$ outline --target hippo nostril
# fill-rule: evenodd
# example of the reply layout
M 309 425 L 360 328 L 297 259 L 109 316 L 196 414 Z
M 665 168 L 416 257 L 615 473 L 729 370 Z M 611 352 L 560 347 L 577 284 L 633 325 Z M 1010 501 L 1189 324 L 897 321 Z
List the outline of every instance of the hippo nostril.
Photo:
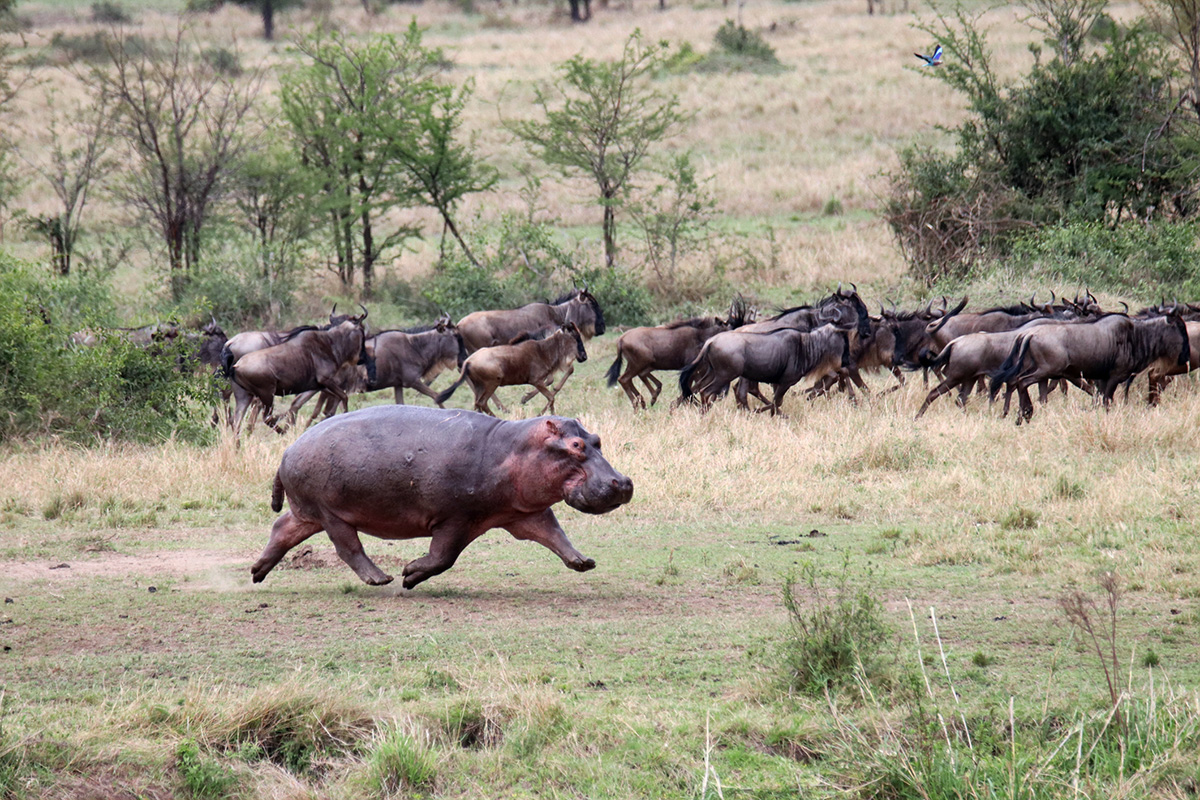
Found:
M 620 480 L 614 478 L 611 482 L 613 489 L 617 489 L 621 488 L 621 484 Z

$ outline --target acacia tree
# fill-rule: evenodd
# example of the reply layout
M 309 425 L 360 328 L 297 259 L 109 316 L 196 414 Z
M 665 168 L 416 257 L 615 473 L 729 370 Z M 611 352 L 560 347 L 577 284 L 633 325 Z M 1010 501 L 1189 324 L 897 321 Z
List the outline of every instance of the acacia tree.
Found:
M 546 163 L 562 169 L 565 174 L 583 174 L 593 179 L 599 192 L 598 202 L 603 208 L 603 234 L 606 263 L 612 267 L 616 257 L 616 212 L 652 147 L 677 132 L 688 118 L 680 110 L 677 96 L 665 95 L 650 86 L 650 77 L 664 66 L 667 43 L 646 46 L 639 31 L 635 31 L 626 42 L 621 57 L 615 61 L 600 61 L 576 55 L 560 66 L 560 80 L 552 87 L 536 87 L 535 102 L 542 110 L 544 119 L 510 122 L 507 128 Z
M 268 144 L 247 150 L 240 159 L 230 181 L 229 194 L 237 213 L 237 221 L 253 235 L 258 249 L 260 274 L 268 283 L 273 283 L 295 268 L 299 261 L 299 252 L 312 229 L 311 207 L 313 188 L 310 177 L 288 144 L 278 142 L 274 136 L 267 136 Z
M 246 143 L 242 125 L 257 95 L 262 75 L 256 69 L 237 78 L 219 71 L 194 53 L 182 24 L 166 48 L 133 47 L 120 31 L 105 40 L 109 66 L 92 70 L 93 82 L 111 97 L 114 104 L 114 131 L 133 171 L 115 190 L 119 197 L 153 224 L 165 244 L 171 296 L 178 301 L 200 259 L 202 234 L 225 187 L 226 178 Z
M 46 94 L 50 143 L 49 152 L 21 153 L 22 157 L 30 167 L 53 191 L 59 203 L 56 213 L 31 218 L 34 228 L 47 237 L 51 247 L 51 257 L 55 270 L 62 275 L 69 275 L 76 244 L 80 231 L 83 212 L 93 185 L 111 170 L 112 164 L 107 156 L 111 143 L 110 127 L 112 115 L 107 95 L 102 89 L 90 96 L 88 104 L 73 105 L 66 110 L 67 119 L 63 118 L 63 106 L 52 90 Z
M 386 254 L 421 232 L 415 227 L 386 220 L 394 210 L 428 204 L 437 209 L 451 233 L 466 247 L 453 220 L 453 207 L 464 194 L 489 188 L 495 180 L 491 172 L 477 163 L 469 148 L 456 141 L 462 107 L 470 91 L 466 88 L 456 91 L 437 82 L 444 60 L 440 51 L 422 46 L 420 29 L 413 22 L 403 37 L 382 34 L 357 43 L 336 32 L 319 31 L 296 45 L 307 62 L 282 76 L 280 94 L 282 110 L 303 163 L 320 186 L 319 212 L 327 218 L 336 260 L 335 270 L 344 284 L 351 284 L 358 271 L 367 296 L 372 290 L 375 264 Z
M 1156 26 L 1181 55 L 1184 69 L 1188 77 L 1188 89 L 1186 98 L 1194 113 L 1200 118 L 1200 0 L 1143 0 L 1143 4 Z

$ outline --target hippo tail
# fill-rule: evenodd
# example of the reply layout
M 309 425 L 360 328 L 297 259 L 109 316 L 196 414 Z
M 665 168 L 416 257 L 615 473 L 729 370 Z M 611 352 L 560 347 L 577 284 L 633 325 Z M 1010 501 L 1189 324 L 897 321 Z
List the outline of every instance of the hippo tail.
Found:
M 460 377 L 446 389 L 437 395 L 435 402 L 440 406 L 451 397 L 460 385 L 468 378 L 470 365 L 464 364 Z
M 273 511 L 279 513 L 282 509 L 284 494 L 284 487 L 279 472 L 277 472 L 274 481 L 271 502 L 271 507 Z
M 617 383 L 619 375 L 621 371 L 623 355 L 622 355 L 620 342 L 618 342 L 616 359 L 606 374 L 607 385 L 610 389 Z

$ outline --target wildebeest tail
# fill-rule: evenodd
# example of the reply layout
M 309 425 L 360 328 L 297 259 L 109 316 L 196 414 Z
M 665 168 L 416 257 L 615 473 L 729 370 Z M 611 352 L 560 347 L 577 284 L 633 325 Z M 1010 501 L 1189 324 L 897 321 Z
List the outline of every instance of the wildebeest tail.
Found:
M 280 512 L 282 508 L 284 496 L 284 487 L 279 472 L 277 471 L 274 481 L 271 502 L 271 507 L 274 512 Z
M 220 356 L 220 366 L 222 375 L 227 378 L 232 377 L 233 371 L 234 355 L 231 349 L 227 345 L 222 348 Z
M 701 360 L 707 352 L 707 348 L 700 353 L 695 360 L 683 368 L 680 373 L 679 381 L 682 399 L 689 399 L 693 396 L 692 387 L 692 378 L 695 371 Z
M 989 399 L 994 400 L 1001 386 L 1013 379 L 1019 374 L 1025 355 L 1028 350 L 1031 337 L 1027 335 L 1017 337 L 1008 356 L 998 369 L 988 373 L 991 378 L 989 390 Z
M 606 374 L 607 386 L 610 388 L 616 384 L 621 370 L 623 357 L 622 355 L 620 342 L 618 342 L 616 359 Z
M 438 395 L 435 402 L 440 405 L 450 398 L 461 384 L 468 378 L 469 370 L 469 364 L 464 364 L 462 371 L 458 380 L 453 383 Z
M 940 351 L 935 357 L 930 355 L 931 350 L 928 348 L 922 350 L 918 356 L 918 360 L 921 366 L 930 369 L 941 369 L 947 364 L 951 354 L 952 342 Z

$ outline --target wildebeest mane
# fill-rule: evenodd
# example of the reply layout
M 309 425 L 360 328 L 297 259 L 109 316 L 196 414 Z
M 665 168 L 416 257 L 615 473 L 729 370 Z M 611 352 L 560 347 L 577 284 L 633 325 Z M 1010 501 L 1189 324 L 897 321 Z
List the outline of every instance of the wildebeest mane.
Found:
M 552 305 L 561 305 L 577 297 L 580 291 L 579 289 L 573 289 L 561 295 L 553 301 L 548 304 Z
M 508 342 L 509 345 L 514 345 L 526 341 L 539 341 L 547 338 L 558 330 L 558 326 L 548 326 L 533 332 L 526 331 L 519 334 Z
M 807 304 L 785 309 L 776 309 L 777 312 L 775 316 L 769 318 L 765 321 L 775 321 L 786 315 L 803 310 L 813 310 L 814 306 Z
M 301 325 L 286 331 L 280 332 L 280 343 L 286 342 L 302 333 L 309 331 L 316 331 L 324 329 L 311 325 Z
M 980 311 L 979 314 L 1000 313 L 1007 314 L 1013 316 L 1022 316 L 1039 311 L 1025 304 L 1018 304 L 1007 306 L 999 306 Z

